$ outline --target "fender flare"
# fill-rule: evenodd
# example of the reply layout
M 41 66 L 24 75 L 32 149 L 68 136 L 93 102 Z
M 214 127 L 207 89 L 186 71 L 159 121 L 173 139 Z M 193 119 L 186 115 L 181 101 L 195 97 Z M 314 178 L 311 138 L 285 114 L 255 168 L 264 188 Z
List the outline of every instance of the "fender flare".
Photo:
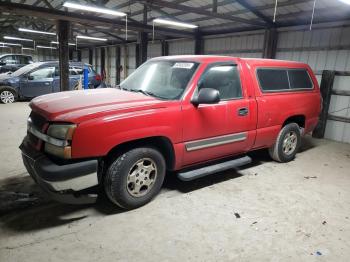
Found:
M 16 100 L 19 96 L 18 90 L 17 90 L 11 86 L 2 85 L 1 87 L 0 85 L 0 92 L 5 89 L 8 89 L 12 90 L 15 94 Z

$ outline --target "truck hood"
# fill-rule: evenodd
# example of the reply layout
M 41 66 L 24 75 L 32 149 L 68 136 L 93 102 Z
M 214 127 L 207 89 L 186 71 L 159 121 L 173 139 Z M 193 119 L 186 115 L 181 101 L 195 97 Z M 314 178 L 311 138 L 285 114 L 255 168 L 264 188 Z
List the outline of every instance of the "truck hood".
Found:
M 160 108 L 165 107 L 166 101 L 156 99 L 152 97 L 137 93 L 125 91 L 113 88 L 104 88 L 102 89 L 84 90 L 63 92 L 41 96 L 33 99 L 29 106 L 33 109 L 32 110 L 44 116 L 49 121 L 59 121 L 77 123 L 98 117 L 126 113 L 136 111 Z

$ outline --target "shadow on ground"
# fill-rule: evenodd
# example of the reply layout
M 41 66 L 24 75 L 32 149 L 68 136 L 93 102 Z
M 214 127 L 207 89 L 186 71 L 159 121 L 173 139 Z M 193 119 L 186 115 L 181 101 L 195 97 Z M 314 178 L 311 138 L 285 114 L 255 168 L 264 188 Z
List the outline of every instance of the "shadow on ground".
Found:
M 19 176 L 16 177 L 0 180 L 0 222 L 9 229 L 16 231 L 29 231 L 41 229 L 47 229 L 81 220 L 92 215 L 111 215 L 125 212 L 117 207 L 109 201 L 103 193 L 99 194 L 96 205 L 70 205 L 53 202 L 32 180 L 29 176 Z M 174 172 L 168 173 L 164 182 L 163 191 L 178 191 L 181 193 L 188 193 L 233 179 L 240 178 L 243 174 L 238 170 L 226 170 L 228 171 L 218 173 L 194 180 L 186 182 L 179 180 Z M 242 170 L 266 163 L 272 161 L 268 154 L 267 150 L 250 151 L 249 155 L 253 161 L 248 165 L 241 168 Z M 303 139 L 303 145 L 300 151 L 303 152 L 311 149 L 316 145 L 309 139 Z

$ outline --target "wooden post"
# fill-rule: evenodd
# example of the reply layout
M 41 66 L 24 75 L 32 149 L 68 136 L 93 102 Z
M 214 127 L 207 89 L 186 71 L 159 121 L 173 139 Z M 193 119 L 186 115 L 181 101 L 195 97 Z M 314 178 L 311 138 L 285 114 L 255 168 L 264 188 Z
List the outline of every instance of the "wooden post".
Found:
M 322 74 L 321 84 L 320 89 L 323 101 L 322 106 L 322 110 L 320 115 L 318 124 L 317 126 L 313 132 L 312 136 L 316 138 L 323 138 L 324 136 L 326 127 L 329 108 L 332 92 L 333 85 L 335 76 L 335 71 L 324 70 Z
M 60 90 L 63 91 L 68 91 L 69 89 L 69 49 L 68 42 L 70 27 L 70 22 L 61 20 L 57 20 L 57 24 L 59 44 L 59 57 L 60 79 Z

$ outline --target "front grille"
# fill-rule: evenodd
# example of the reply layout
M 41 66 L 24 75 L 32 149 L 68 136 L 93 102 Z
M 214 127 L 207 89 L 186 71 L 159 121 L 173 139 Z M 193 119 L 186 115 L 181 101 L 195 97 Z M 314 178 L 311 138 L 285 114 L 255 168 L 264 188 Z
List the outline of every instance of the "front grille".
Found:
M 32 111 L 29 117 L 30 117 L 32 124 L 33 127 L 41 132 L 45 133 L 47 126 L 47 121 L 44 117 L 37 113 L 33 111 Z M 43 142 L 38 138 L 32 134 L 28 132 L 27 133 L 28 139 L 30 144 L 34 146 L 37 150 L 40 150 L 42 146 Z
M 44 117 L 37 113 L 33 111 L 32 111 L 30 115 L 30 116 L 33 126 L 34 127 L 38 130 L 40 131 L 44 131 L 44 126 L 47 122 L 47 121 Z

